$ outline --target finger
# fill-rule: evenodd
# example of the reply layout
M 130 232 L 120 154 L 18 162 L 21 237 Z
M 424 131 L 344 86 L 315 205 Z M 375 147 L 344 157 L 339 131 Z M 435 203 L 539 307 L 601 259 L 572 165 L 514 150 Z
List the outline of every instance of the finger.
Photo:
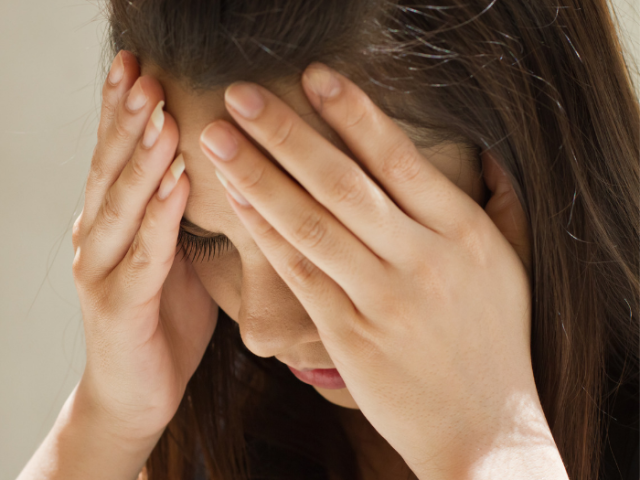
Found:
M 92 159 L 90 171 L 86 186 L 83 224 L 90 228 L 99 210 L 107 191 L 116 180 L 124 167 L 131 157 L 138 143 L 154 109 L 160 101 L 164 100 L 164 93 L 158 81 L 151 77 L 145 76 L 138 78 L 133 86 L 120 100 L 116 108 L 112 119 L 103 135 L 99 140 Z
M 408 215 L 421 224 L 446 236 L 454 236 L 469 229 L 467 225 L 477 218 L 482 209 L 420 153 L 412 142 L 396 123 L 380 110 L 362 90 L 345 77 L 323 65 L 316 63 L 307 68 L 302 79 L 302 85 L 310 101 L 325 121 L 337 132 L 354 155 L 380 183 L 396 204 Z
M 265 156 L 236 129 L 227 122 L 220 120 L 208 125 L 201 136 L 201 147 L 222 175 L 221 181 L 231 190 L 234 186 L 288 242 L 340 285 L 354 301 L 361 296 L 366 288 L 362 283 L 361 278 L 381 278 L 381 261 L 357 238 L 329 212 Z M 237 152 L 228 161 L 222 161 L 209 147 L 215 138 L 218 149 L 223 142 L 237 145 Z
M 489 217 L 518 254 L 531 278 L 531 251 L 530 230 L 526 215 L 516 194 L 510 179 L 498 163 L 494 155 L 488 150 L 481 154 L 481 158 L 485 182 L 488 188 L 493 193 L 485 206 L 485 211 Z
M 155 194 L 149 203 L 142 224 L 123 260 L 107 277 L 107 281 L 113 290 L 115 296 L 123 305 L 144 307 L 147 303 L 158 295 L 173 263 L 176 251 L 176 246 L 180 222 L 185 208 L 190 186 L 185 174 L 182 172 L 173 190 L 167 198 L 162 200 Z M 172 175 L 169 170 L 167 174 Z
M 116 56 L 113 61 L 108 75 L 103 85 L 102 92 L 102 105 L 99 125 L 98 130 L 98 138 L 102 137 L 112 121 L 119 103 L 122 98 L 131 88 L 140 74 L 140 70 L 138 62 L 135 56 L 128 51 L 122 50 Z
M 314 322 L 324 343 L 339 346 L 338 342 L 350 339 L 348 333 L 358 327 L 352 323 L 358 320 L 358 312 L 348 295 L 338 284 L 295 248 L 253 208 L 245 208 L 227 194 L 229 201 L 236 213 L 250 233 L 258 246 L 274 269 L 288 286 Z
M 74 222 L 72 229 L 72 243 L 74 254 L 77 252 L 77 249 L 80 244 L 81 238 L 81 225 L 83 212 L 82 210 Z
M 94 218 L 97 211 L 97 207 L 100 203 L 100 191 L 93 195 L 95 182 L 104 176 L 103 172 L 93 171 L 102 167 L 98 155 L 101 151 L 100 146 L 112 124 L 119 106 L 127 95 L 140 75 L 140 67 L 135 56 L 126 50 L 120 50 L 111 64 L 111 68 L 102 86 L 102 107 L 100 113 L 100 122 L 98 126 L 98 141 L 93 151 L 91 167 L 85 188 L 85 212 L 88 204 L 90 213 L 85 213 L 84 219 L 79 226 L 79 230 L 82 234 L 85 226 L 89 227 Z
M 398 251 L 398 244 L 404 239 L 398 238 L 398 231 L 406 235 L 407 230 L 424 230 L 423 226 L 417 224 L 409 218 L 393 203 L 382 189 L 362 170 L 358 164 L 342 152 L 297 115 L 290 107 L 268 90 L 252 84 L 238 83 L 228 88 L 225 95 L 232 115 L 245 131 L 258 141 L 308 192 L 324 206 L 363 243 L 369 247 L 377 256 L 393 262 Z M 255 105 L 262 107 L 248 119 L 242 117 L 239 112 Z
M 157 140 L 150 148 L 140 143 L 119 177 L 106 193 L 101 207 L 86 239 L 86 251 L 95 256 L 96 268 L 107 271 L 115 267 L 124 257 L 141 225 L 149 201 L 158 188 L 163 177 L 174 159 L 179 137 L 176 121 L 168 114 L 163 114 L 162 108 L 163 103 L 159 102 L 147 126 L 147 135 L 150 131 Z

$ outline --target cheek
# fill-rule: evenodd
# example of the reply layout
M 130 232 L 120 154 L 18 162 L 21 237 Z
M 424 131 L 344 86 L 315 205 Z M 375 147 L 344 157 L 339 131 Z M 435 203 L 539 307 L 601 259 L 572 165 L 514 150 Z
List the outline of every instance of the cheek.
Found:
M 229 315 L 233 318 L 237 318 L 237 313 L 240 307 L 241 297 L 242 268 L 240 256 L 236 250 L 232 250 L 223 254 L 218 258 L 202 262 L 195 262 L 193 266 L 202 283 L 207 291 L 217 304 Z

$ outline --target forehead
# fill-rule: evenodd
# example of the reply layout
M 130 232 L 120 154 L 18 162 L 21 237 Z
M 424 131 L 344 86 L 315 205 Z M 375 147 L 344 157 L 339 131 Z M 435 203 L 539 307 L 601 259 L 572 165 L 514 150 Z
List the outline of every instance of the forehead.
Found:
M 226 86 L 200 92 L 189 89 L 176 80 L 164 76 L 159 72 L 151 67 L 143 68 L 143 74 L 149 74 L 157 78 L 165 90 L 166 98 L 166 111 L 170 112 L 176 120 L 180 129 L 180 136 L 190 145 L 194 135 L 196 142 L 205 126 L 216 120 L 222 118 L 242 130 L 226 110 L 224 102 L 224 93 Z M 292 107 L 308 124 L 343 151 L 347 151 L 346 147 L 340 138 L 316 112 L 308 101 L 299 80 L 285 79 L 279 82 L 274 82 L 263 85 Z M 254 143 L 260 148 L 259 144 Z
M 142 66 L 142 74 L 156 77 L 165 91 L 166 101 L 165 110 L 175 118 L 180 132 L 178 148 L 178 152 L 183 154 L 185 161 L 185 169 L 191 181 L 191 190 L 187 213 L 194 202 L 204 202 L 213 207 L 221 207 L 221 202 L 226 205 L 224 194 L 220 194 L 221 186 L 217 180 L 211 163 L 200 150 L 199 143 L 200 134 L 208 124 L 218 119 L 224 119 L 243 131 L 226 110 L 224 102 L 224 93 L 226 86 L 201 92 L 195 92 L 174 79 L 169 78 L 160 71 L 150 66 Z M 341 139 L 315 111 L 308 101 L 299 81 L 286 80 L 276 83 L 265 84 L 266 87 L 294 109 L 302 119 L 343 152 L 348 153 L 348 149 Z M 247 135 L 248 139 L 269 158 L 274 159 L 263 147 Z
M 190 179 L 191 189 L 184 216 L 206 229 L 219 231 L 222 223 L 232 219 L 235 215 L 228 203 L 224 194 L 224 189 L 215 176 L 213 165 L 200 150 L 199 143 L 200 134 L 208 124 L 218 119 L 223 119 L 231 123 L 242 131 L 226 110 L 224 102 L 224 93 L 226 86 L 201 92 L 193 91 L 178 81 L 164 75 L 162 71 L 143 64 L 141 74 L 154 76 L 161 84 L 165 91 L 166 103 L 165 110 L 175 118 L 179 129 L 178 153 L 182 153 L 185 160 L 185 170 Z M 423 154 L 439 169 L 457 185 L 474 197 L 475 186 L 479 162 L 472 151 L 457 144 L 450 142 L 420 149 Z M 307 99 L 299 80 L 284 79 L 275 83 L 263 84 L 296 111 L 300 117 L 340 150 L 350 156 L 349 150 L 339 136 L 316 112 Z M 416 132 L 413 128 L 398 122 L 403 130 L 415 140 Z M 272 161 L 271 155 L 248 135 L 248 139 Z M 421 132 L 420 143 L 429 144 L 431 140 Z M 215 219 L 211 216 L 215 211 Z

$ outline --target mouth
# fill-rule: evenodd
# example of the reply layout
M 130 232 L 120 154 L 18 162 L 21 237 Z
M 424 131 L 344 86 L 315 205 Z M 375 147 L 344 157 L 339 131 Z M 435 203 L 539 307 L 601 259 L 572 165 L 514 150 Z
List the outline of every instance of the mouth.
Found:
M 346 388 L 346 384 L 339 373 L 337 369 L 308 369 L 298 370 L 291 366 L 287 365 L 293 374 L 300 380 L 305 383 L 322 388 L 329 389 L 339 389 Z

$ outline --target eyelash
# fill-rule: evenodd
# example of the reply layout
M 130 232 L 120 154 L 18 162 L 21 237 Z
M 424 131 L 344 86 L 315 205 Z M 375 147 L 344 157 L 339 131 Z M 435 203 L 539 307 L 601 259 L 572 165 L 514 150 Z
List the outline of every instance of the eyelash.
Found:
M 208 261 L 212 259 L 223 251 L 231 246 L 231 243 L 227 236 L 222 235 L 214 237 L 203 237 L 194 235 L 187 232 L 180 228 L 177 242 L 183 253 L 193 262 L 198 261 Z

